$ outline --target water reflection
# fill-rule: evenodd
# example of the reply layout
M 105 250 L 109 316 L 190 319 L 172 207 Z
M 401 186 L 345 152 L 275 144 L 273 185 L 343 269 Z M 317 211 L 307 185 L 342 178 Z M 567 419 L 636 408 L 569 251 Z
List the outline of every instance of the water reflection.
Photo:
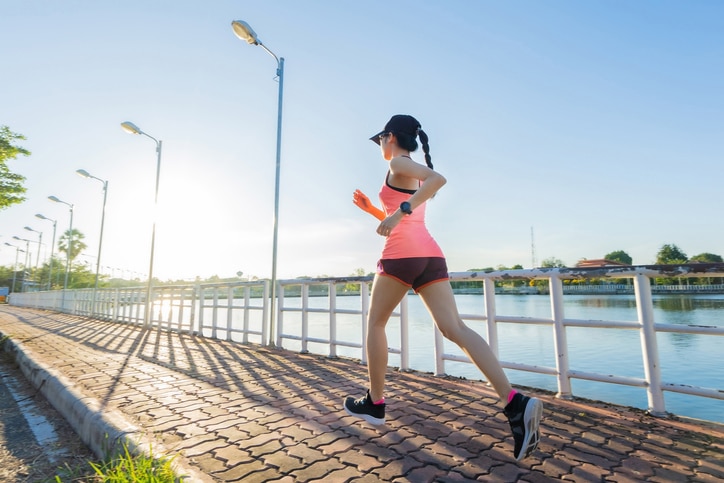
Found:
M 669 311 L 683 311 L 706 310 L 720 310 L 724 309 L 724 299 L 720 296 L 702 296 L 670 295 L 668 296 L 661 296 L 655 297 L 653 301 L 654 307 Z

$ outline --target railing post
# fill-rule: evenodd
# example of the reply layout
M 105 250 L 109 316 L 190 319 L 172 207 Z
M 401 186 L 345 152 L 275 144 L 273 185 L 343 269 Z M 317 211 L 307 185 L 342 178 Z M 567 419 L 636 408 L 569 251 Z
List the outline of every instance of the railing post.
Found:
M 368 283 L 364 281 L 360 283 L 361 307 L 361 342 L 362 340 L 361 349 L 361 364 L 367 364 L 367 333 L 368 319 L 370 296 Z
M 120 288 L 116 288 L 114 292 L 113 307 L 113 314 L 112 316 L 114 321 L 118 321 L 119 319 L 120 297 Z
M 250 307 L 250 293 L 251 291 L 249 286 L 244 286 L 244 300 L 243 323 L 243 343 L 249 343 L 249 325 Z M 262 336 L 262 345 L 264 340 L 264 336 Z
M 213 302 L 212 315 L 212 338 L 217 339 L 218 315 L 218 287 L 213 287 L 213 297 L 212 304 Z
M 269 319 L 269 286 L 267 281 L 264 281 L 263 287 L 262 304 L 262 345 L 274 345 L 274 341 L 268 339 L 269 335 L 269 327 L 268 323 Z M 281 325 L 279 325 L 280 329 L 281 331 Z
M 197 303 L 199 303 L 200 298 L 200 294 L 202 293 L 200 284 L 195 284 L 193 288 L 191 301 L 190 308 L 189 334 L 193 334 L 197 332 L 196 325 L 196 319 Z
M 484 295 L 485 313 L 487 324 L 487 329 L 488 343 L 493 353 L 498 357 L 498 336 L 496 316 L 495 293 L 495 284 L 493 280 L 489 278 L 485 278 L 483 281 L 484 285 Z
M 400 326 L 401 354 L 400 353 L 401 361 L 400 367 L 402 371 L 407 371 L 410 369 L 409 358 L 410 351 L 409 344 L 409 320 L 408 299 L 408 295 L 405 295 L 400 303 Z
M 337 317 L 336 290 L 337 284 L 333 282 L 328 283 L 329 303 L 329 322 L 330 328 L 329 334 L 330 346 L 329 357 L 337 357 Z
M 302 332 L 301 336 L 302 340 L 301 351 L 303 353 L 308 353 L 308 308 L 309 288 L 309 284 L 303 282 L 301 286 L 302 304 Z
M 655 327 L 654 326 L 653 305 L 651 287 L 649 278 L 641 273 L 635 273 L 634 284 L 638 317 L 641 324 L 641 341 L 645 378 L 648 384 L 647 390 L 649 413 L 654 416 L 661 417 L 666 416 L 665 403 L 662 388 L 662 384 Z
M 276 341 L 270 341 L 270 345 L 281 347 L 283 346 L 282 342 L 283 326 L 283 310 L 282 310 L 284 303 L 284 285 L 278 283 L 275 292 L 276 302 L 270 299 L 269 310 L 273 310 L 278 309 L 277 316 L 275 319 L 275 326 L 273 332 Z M 268 290 L 265 294 L 265 297 L 269 298 L 270 296 Z M 272 284 L 268 284 L 269 290 Z M 272 329 L 270 325 L 269 329 Z
M 232 330 L 233 312 L 234 292 L 234 287 L 230 285 L 227 288 L 227 312 L 226 335 L 226 341 L 231 341 L 232 340 L 231 336 Z
M 206 293 L 205 289 L 200 287 L 199 296 L 199 306 L 198 321 L 199 335 L 205 336 L 203 334 L 205 319 Z
M 561 280 L 556 274 L 552 274 L 549 280 L 550 296 L 554 335 L 554 346 L 556 354 L 556 362 L 558 389 L 558 393 L 556 397 L 564 399 L 569 399 L 572 395 L 569 373 L 570 368 L 569 363 L 566 330 L 564 323 L 563 290 L 563 285 Z
M 441 332 L 438 328 L 436 324 L 433 324 L 434 344 L 435 376 L 445 376 L 444 346 L 444 339 Z

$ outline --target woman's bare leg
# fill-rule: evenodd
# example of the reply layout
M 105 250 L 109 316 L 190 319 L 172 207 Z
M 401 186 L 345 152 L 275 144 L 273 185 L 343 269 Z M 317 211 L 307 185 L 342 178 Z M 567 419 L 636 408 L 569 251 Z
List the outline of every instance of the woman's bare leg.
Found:
M 508 401 L 508 397 L 512 388 L 497 358 L 487 343 L 478 333 L 466 326 L 460 317 L 450 283 L 446 281 L 441 281 L 422 288 L 419 293 L 428 310 L 431 314 L 437 326 L 445 337 L 457 344 L 483 373 L 487 379 L 492 385 L 505 405 Z
M 368 319 L 367 346 L 368 372 L 370 384 L 370 395 L 373 401 L 377 401 L 383 398 L 384 392 L 385 377 L 388 361 L 388 349 L 386 333 L 386 324 L 394 309 L 406 295 L 409 288 L 391 277 L 376 275 L 373 284 Z

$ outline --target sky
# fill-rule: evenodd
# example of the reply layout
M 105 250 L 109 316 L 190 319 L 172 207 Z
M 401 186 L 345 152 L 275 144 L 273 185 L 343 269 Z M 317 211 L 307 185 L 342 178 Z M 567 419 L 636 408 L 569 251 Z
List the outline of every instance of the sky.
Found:
M 85 235 L 86 250 L 79 260 L 96 269 L 103 195 L 101 182 L 76 175 L 80 168 L 109 183 L 100 271 L 109 275 L 145 278 L 149 268 L 152 224 L 156 218 L 154 275 L 162 280 L 217 276 L 269 277 L 271 273 L 278 87 L 274 57 L 234 36 L 230 21 L 246 20 L 269 49 L 285 59 L 279 217 L 278 278 L 347 276 L 359 269 L 372 273 L 384 242 L 375 232 L 377 221 L 351 204 L 353 191 L 360 188 L 375 201 L 387 168 L 377 146 L 368 140 L 393 114 L 412 114 L 428 133 L 433 164 L 449 181 L 427 207 L 427 224 L 445 252 L 450 271 L 521 264 L 525 269 L 553 257 L 569 265 L 622 249 L 638 264 L 652 264 L 662 244 L 675 244 L 689 256 L 707 252 L 724 255 L 724 225 L 721 221 L 721 183 L 724 173 L 724 3 L 717 0 L 661 1 L 596 0 L 428 1 L 163 1 L 0 0 L 0 124 L 28 138 L 18 143 L 33 154 L 9 162 L 10 169 L 27 177 L 27 201 L 0 212 L 0 265 L 13 265 L 17 251 L 6 242 L 38 254 L 38 234 L 24 229 L 26 225 L 42 233 L 41 262 L 50 256 L 53 223 L 35 218 L 37 212 L 57 221 L 57 237 L 69 227 L 70 207 L 47 200 L 52 195 L 73 205 L 73 226 Z M 154 207 L 156 146 L 151 138 L 124 133 L 119 124 L 129 120 L 163 143 L 157 211 Z

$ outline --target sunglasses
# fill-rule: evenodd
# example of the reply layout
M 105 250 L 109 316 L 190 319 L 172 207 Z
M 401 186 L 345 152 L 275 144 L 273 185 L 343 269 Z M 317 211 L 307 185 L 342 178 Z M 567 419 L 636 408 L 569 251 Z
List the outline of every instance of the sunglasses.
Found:
M 390 132 L 384 132 L 378 136 L 380 142 L 382 142 L 382 140 L 391 134 Z

